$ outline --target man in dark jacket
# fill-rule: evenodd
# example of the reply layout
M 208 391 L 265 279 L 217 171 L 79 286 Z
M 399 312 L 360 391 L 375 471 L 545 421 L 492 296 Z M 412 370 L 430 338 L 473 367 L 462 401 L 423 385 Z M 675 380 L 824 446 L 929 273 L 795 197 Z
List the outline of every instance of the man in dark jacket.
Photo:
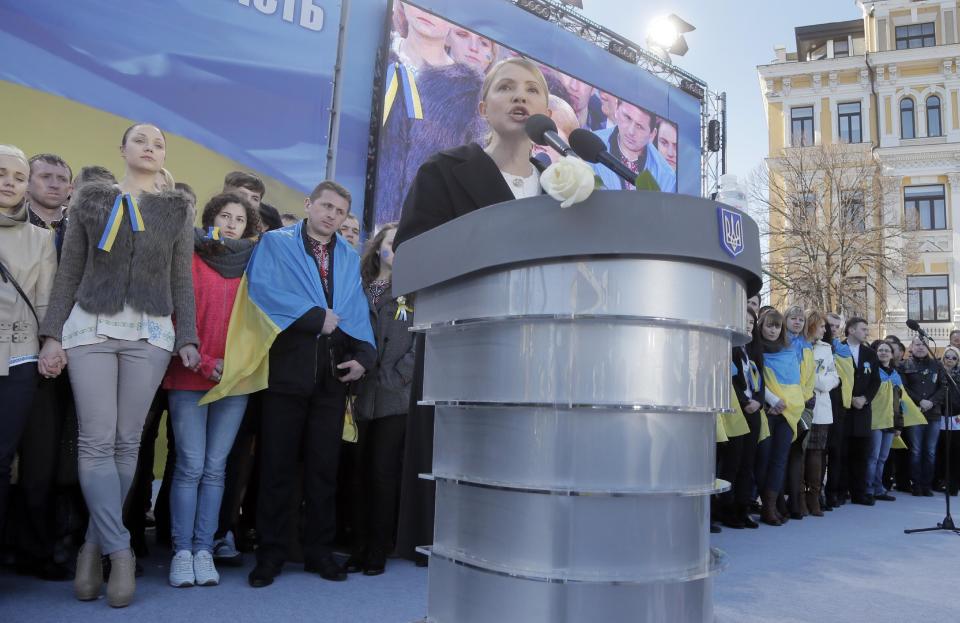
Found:
M 326 304 L 312 306 L 276 337 L 269 351 L 269 384 L 262 401 L 260 490 L 257 517 L 260 545 L 257 551 L 257 564 L 248 577 L 251 587 L 268 586 L 281 571 L 293 524 L 298 458 L 303 453 L 303 490 L 306 506 L 303 540 L 305 570 L 332 581 L 346 580 L 346 573 L 331 555 L 336 529 L 335 492 L 348 384 L 361 378 L 377 361 L 367 303 L 360 284 L 359 257 L 337 233 L 350 210 L 350 194 L 345 188 L 328 180 L 318 185 L 305 203 L 306 220 L 291 231 L 287 228 L 266 234 L 281 239 L 289 253 L 281 255 L 274 270 L 283 270 L 282 262 L 308 261 L 315 265 Z
M 872 438 L 872 414 L 871 403 L 880 388 L 879 361 L 875 352 L 866 343 L 868 330 L 866 320 L 858 317 L 848 319 L 845 327 L 846 339 L 844 343 L 850 348 L 854 362 L 854 378 L 852 403 L 845 419 L 846 431 L 849 437 L 849 483 L 852 503 L 874 506 L 875 501 L 872 495 L 867 493 L 867 466 Z
M 908 427 L 906 431 L 910 453 L 910 469 L 912 484 L 912 495 L 917 496 L 932 496 L 932 483 L 934 471 L 936 448 L 940 430 L 943 405 L 947 390 L 947 382 L 939 362 L 932 358 L 927 347 L 919 337 L 915 337 L 911 345 L 911 359 L 904 362 L 901 372 L 906 392 L 922 411 L 927 420 L 927 424 Z

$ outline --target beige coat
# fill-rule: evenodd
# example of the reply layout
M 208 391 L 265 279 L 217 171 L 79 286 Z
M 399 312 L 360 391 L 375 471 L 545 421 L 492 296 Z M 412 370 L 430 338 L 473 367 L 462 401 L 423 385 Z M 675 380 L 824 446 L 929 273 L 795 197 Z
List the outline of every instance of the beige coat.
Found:
M 0 212 L 0 260 L 30 299 L 40 319 L 44 317 L 57 268 L 57 261 L 53 231 L 31 225 L 27 218 L 27 208 L 23 204 L 11 215 Z M 6 376 L 12 363 L 34 359 L 39 351 L 38 326 L 33 314 L 14 286 L 0 278 L 0 376 Z M 20 365 L 36 365 L 32 363 L 24 363 Z

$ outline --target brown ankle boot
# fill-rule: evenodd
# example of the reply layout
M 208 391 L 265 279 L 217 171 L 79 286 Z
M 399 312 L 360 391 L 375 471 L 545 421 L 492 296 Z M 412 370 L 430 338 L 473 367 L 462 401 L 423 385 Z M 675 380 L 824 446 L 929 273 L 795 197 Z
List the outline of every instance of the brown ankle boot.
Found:
M 776 507 L 777 493 L 769 490 L 763 490 L 761 494 L 762 509 L 761 510 L 761 521 L 767 525 L 776 526 L 781 526 L 782 522 L 777 512 Z
M 110 606 L 115 608 L 126 607 L 132 601 L 136 587 L 135 574 L 136 560 L 131 550 L 123 550 L 110 555 L 111 565 L 111 571 L 107 586 L 107 601 Z
M 805 470 L 805 474 L 808 480 L 805 484 L 807 489 L 806 502 L 810 514 L 817 517 L 822 517 L 824 514 L 820 506 L 820 494 L 822 486 L 822 481 L 820 477 L 822 473 L 823 451 L 817 450 L 807 452 Z
M 76 599 L 83 601 L 95 600 L 99 595 L 103 584 L 103 569 L 101 561 L 101 550 L 99 545 L 91 543 L 84 543 L 78 554 L 74 582 L 74 588 Z

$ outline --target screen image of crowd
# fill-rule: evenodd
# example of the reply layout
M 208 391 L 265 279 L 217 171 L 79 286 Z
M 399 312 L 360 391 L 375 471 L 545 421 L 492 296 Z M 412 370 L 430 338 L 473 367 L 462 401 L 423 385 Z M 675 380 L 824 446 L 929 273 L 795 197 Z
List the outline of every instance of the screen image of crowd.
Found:
M 488 131 L 477 111 L 483 78 L 498 61 L 519 54 L 509 47 L 405 2 L 395 1 L 387 45 L 376 167 L 374 204 L 376 224 L 399 220 L 402 201 L 420 165 L 434 152 L 472 142 L 483 144 Z M 575 128 L 590 129 L 603 139 L 609 151 L 637 174 L 648 170 L 660 191 L 677 192 L 678 127 L 676 123 L 584 81 L 538 62 L 550 90 L 549 111 L 564 141 Z M 602 165 L 595 165 L 595 171 L 607 189 L 628 189 L 633 188 Z M 560 157 L 552 148 L 536 146 L 533 155 L 547 165 Z

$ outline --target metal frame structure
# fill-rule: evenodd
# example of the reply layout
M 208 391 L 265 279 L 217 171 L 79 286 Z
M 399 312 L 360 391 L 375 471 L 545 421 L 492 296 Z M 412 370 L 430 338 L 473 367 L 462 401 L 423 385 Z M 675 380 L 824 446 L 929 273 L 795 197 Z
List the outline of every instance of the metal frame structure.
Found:
M 571 6 L 557 0 L 508 0 L 520 8 L 557 25 L 567 31 L 608 51 L 614 56 L 636 65 L 701 100 L 701 190 L 704 197 L 712 197 L 719 189 L 720 176 L 725 173 L 726 131 L 726 93 L 710 91 L 706 82 L 635 43 L 582 16 Z M 708 150 L 709 128 L 711 121 L 718 121 L 720 130 L 717 152 Z

